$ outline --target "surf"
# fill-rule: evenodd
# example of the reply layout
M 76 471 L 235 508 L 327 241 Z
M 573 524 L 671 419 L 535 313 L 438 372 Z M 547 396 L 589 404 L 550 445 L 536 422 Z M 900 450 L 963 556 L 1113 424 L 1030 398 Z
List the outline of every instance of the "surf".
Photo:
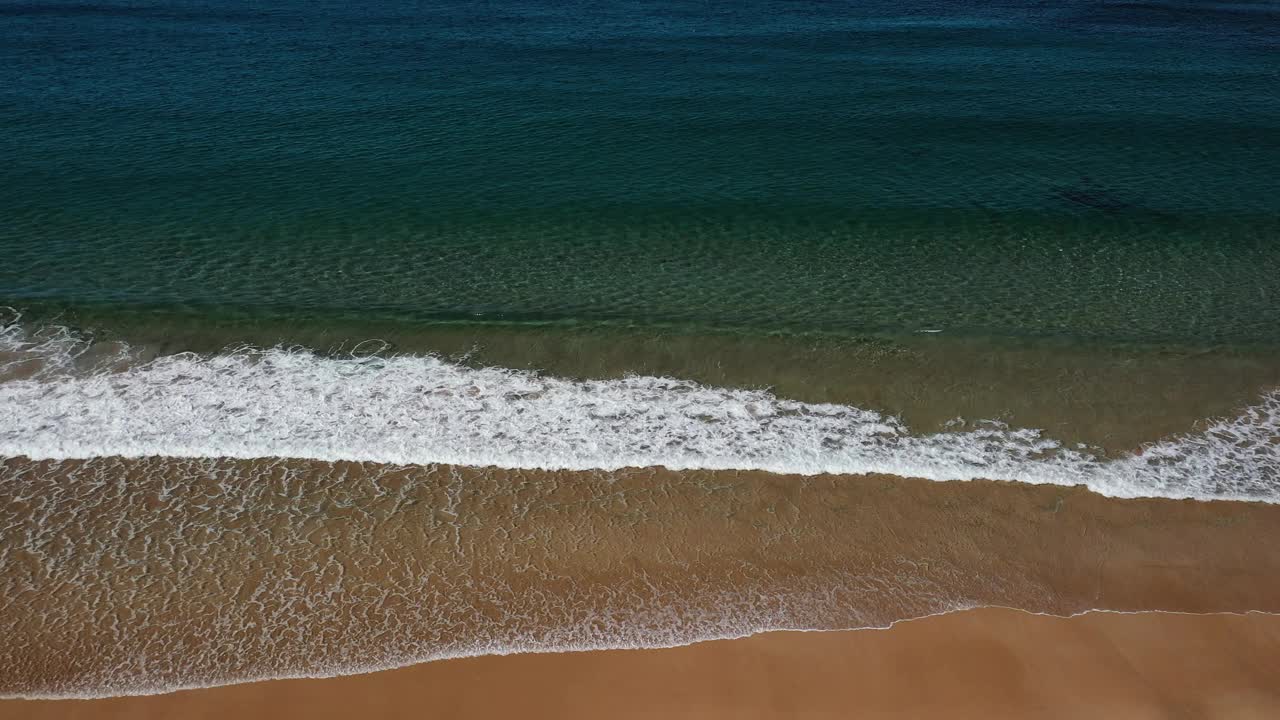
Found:
M 635 376 L 605 380 L 571 379 L 500 367 L 471 367 L 429 355 L 351 354 L 333 357 L 294 347 L 240 348 L 214 354 L 181 353 L 148 359 L 128 343 L 92 344 L 65 328 L 28 329 L 11 322 L 0 336 L 0 454 L 56 461 L 110 456 L 253 459 L 274 457 L 410 465 L 440 464 L 538 470 L 614 470 L 630 467 L 662 467 L 672 470 L 757 470 L 783 474 L 888 474 L 941 481 L 1004 480 L 1038 484 L 1081 485 L 1107 496 L 1280 501 L 1280 391 L 1268 391 L 1233 417 L 1205 420 L 1199 429 L 1151 443 L 1119 457 L 1108 457 L 1096 448 L 1066 445 L 1034 428 L 1013 427 L 991 420 L 959 421 L 943 432 L 918 433 L 894 416 L 857 406 L 789 400 L 764 389 L 714 387 L 671 377 Z

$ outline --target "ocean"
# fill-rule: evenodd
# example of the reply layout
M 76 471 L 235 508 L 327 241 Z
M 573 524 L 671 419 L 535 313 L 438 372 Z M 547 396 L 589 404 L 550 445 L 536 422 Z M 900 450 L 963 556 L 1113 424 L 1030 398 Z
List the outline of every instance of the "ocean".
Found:
M 1276 2 L 749 2 L 720 6 L 684 1 L 271 3 L 157 0 L 113 3 L 0 2 L 0 557 L 1 695 L 50 697 L 132 694 L 274 677 L 342 674 L 465 654 L 669 645 L 769 630 L 871 627 L 966 607 L 997 605 L 1064 614 L 1089 610 L 1280 611 L 1271 581 L 1280 565 L 1280 393 L 1280 7 Z M 1102 568 L 1119 554 L 1143 569 L 1131 578 Z

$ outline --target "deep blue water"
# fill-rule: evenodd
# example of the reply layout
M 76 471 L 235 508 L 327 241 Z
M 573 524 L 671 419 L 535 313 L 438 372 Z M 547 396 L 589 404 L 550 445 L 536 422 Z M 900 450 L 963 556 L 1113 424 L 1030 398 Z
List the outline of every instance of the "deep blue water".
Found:
M 1185 342 L 1280 342 L 1280 2 L 396 2 L 166 2 L 0 4 L 0 303 L 16 306 L 320 318 L 333 314 L 423 323 L 442 320 L 673 323 L 766 330 L 917 330 Z

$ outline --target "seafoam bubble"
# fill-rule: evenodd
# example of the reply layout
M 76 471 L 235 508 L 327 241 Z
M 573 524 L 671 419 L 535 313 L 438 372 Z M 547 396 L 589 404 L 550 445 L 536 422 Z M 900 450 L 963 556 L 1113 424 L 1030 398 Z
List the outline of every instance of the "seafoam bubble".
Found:
M 813 475 L 882 473 L 940 480 L 988 479 L 1084 486 L 1109 496 L 1280 500 L 1280 393 L 1270 392 L 1235 417 L 1208 422 L 1202 431 L 1161 441 L 1129 456 L 1109 460 L 1087 448 L 1069 448 L 1037 430 L 990 422 L 966 423 L 962 430 L 917 435 L 895 417 L 848 405 L 796 402 L 762 390 L 712 387 L 671 378 L 638 376 L 609 380 L 570 380 L 510 369 L 466 367 L 431 356 L 321 356 L 298 349 L 237 350 L 215 355 L 177 354 L 119 368 L 119 358 L 131 354 L 126 346 L 113 353 L 113 364 L 77 362 L 86 345 L 60 330 L 31 333 L 12 322 L 0 334 L 0 350 L 10 368 L 25 363 L 37 368 L 0 383 L 0 455 L 53 459 L 148 456 L 258 458 L 279 457 L 409 464 L 435 463 L 520 469 L 575 470 L 660 466 L 672 469 L 737 469 Z

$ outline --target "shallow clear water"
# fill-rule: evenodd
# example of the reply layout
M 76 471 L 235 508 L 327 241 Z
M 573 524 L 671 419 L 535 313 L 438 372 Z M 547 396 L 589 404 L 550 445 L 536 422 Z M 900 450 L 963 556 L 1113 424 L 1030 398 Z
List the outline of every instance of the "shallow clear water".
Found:
M 1194 344 L 1280 342 L 1280 98 L 1275 56 L 1280 7 L 1270 2 L 1131 3 L 771 2 L 720 8 L 690 3 L 276 3 L 270 10 L 217 2 L 9 3 L 0 8 L 0 185 L 0 302 L 28 309 L 45 306 L 297 318 L 599 322 L 844 333 L 922 331 Z

